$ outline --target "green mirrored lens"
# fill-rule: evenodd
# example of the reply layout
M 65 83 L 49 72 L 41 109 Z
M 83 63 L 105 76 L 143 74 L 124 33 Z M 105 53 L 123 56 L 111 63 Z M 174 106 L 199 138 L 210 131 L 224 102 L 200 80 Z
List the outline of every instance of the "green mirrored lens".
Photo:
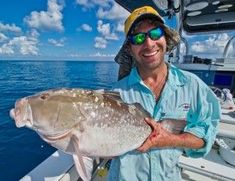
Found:
M 153 40 L 157 40 L 161 38 L 164 34 L 164 32 L 162 28 L 161 27 L 157 27 L 153 29 L 152 29 L 145 33 L 138 33 L 134 35 L 131 35 L 128 37 L 130 41 L 133 45 L 139 45 L 143 44 L 146 39 L 147 35 L 148 36 Z
M 138 34 L 133 37 L 134 43 L 135 44 L 142 44 L 145 40 L 145 36 L 146 38 L 145 34 L 141 33 Z
M 157 29 L 152 29 L 149 33 L 150 38 L 154 40 L 161 38 L 161 37 L 163 34 L 163 32 L 161 28 L 155 28 Z

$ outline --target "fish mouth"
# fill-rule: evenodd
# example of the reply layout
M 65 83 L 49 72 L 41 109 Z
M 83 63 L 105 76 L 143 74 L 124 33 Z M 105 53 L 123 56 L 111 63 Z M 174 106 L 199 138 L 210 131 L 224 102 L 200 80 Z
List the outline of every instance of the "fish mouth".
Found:
M 26 126 L 30 128 L 33 124 L 32 117 L 32 111 L 30 105 L 29 106 L 27 98 L 25 98 L 17 100 L 15 104 L 15 108 L 11 109 L 10 112 L 10 117 L 14 120 L 17 127 L 21 127 Z
M 55 142 L 55 141 L 63 139 L 69 135 L 70 135 L 70 134 L 72 130 L 69 130 L 65 132 L 64 133 L 52 135 L 40 134 L 40 135 L 45 141 L 50 142 Z
M 13 119 L 15 119 L 15 109 L 11 109 L 10 112 L 10 117 Z

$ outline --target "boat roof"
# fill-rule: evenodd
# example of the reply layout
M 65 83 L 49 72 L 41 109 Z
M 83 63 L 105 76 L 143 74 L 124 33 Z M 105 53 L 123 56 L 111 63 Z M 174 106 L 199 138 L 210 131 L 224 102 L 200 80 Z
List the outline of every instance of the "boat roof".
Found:
M 167 5 L 168 5 L 167 1 L 163 1 L 162 6 L 163 7 L 158 6 L 156 3 L 156 1 L 152 0 L 133 0 L 135 1 L 131 0 L 114 0 L 124 8 L 130 12 L 131 12 L 135 9 L 139 7 L 144 6 L 146 5 L 151 6 L 157 10 L 161 16 L 166 16 L 165 9 L 167 9 Z
M 235 1 L 233 0 L 218 0 L 214 1 L 198 0 L 197 1 L 193 0 L 184 0 L 186 1 L 181 1 L 182 3 L 182 18 L 183 28 L 186 32 L 195 33 L 200 32 L 217 31 L 230 30 L 235 29 Z
M 217 32 L 229 30 L 235 30 L 235 0 L 134 0 L 136 1 L 128 0 L 114 0 L 130 12 L 134 10 L 135 8 L 147 5 L 154 7 L 162 16 L 168 16 L 168 18 L 175 15 L 178 16 L 178 20 L 180 25 L 180 28 L 187 33 L 213 32 Z

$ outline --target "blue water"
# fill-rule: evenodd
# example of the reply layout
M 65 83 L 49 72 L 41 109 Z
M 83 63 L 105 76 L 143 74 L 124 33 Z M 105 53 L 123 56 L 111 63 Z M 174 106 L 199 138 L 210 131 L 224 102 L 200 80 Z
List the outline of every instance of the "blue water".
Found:
M 118 66 L 113 62 L 88 62 L 84 61 L 80 62 L 66 61 L 0 61 L 0 180 L 8 181 L 13 181 L 18 180 L 40 163 L 52 153 L 56 150 L 55 149 L 40 139 L 40 137 L 33 131 L 26 128 L 17 128 L 9 116 L 9 111 L 14 105 L 15 100 L 22 97 L 30 95 L 37 92 L 53 88 L 66 87 L 77 88 L 75 87 L 93 89 L 109 89 L 117 79 Z

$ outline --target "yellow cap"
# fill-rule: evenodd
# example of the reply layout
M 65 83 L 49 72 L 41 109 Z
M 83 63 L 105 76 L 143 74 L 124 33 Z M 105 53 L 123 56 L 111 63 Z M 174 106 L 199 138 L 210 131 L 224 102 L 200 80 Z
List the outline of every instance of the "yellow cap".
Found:
M 132 27 L 137 21 L 141 16 L 141 18 L 146 17 L 150 17 L 155 18 L 159 21 L 164 24 L 164 20 L 163 19 L 155 9 L 154 9 L 150 6 L 145 6 L 138 8 L 133 11 L 126 20 L 125 23 L 124 31 L 127 36 L 129 32 Z

